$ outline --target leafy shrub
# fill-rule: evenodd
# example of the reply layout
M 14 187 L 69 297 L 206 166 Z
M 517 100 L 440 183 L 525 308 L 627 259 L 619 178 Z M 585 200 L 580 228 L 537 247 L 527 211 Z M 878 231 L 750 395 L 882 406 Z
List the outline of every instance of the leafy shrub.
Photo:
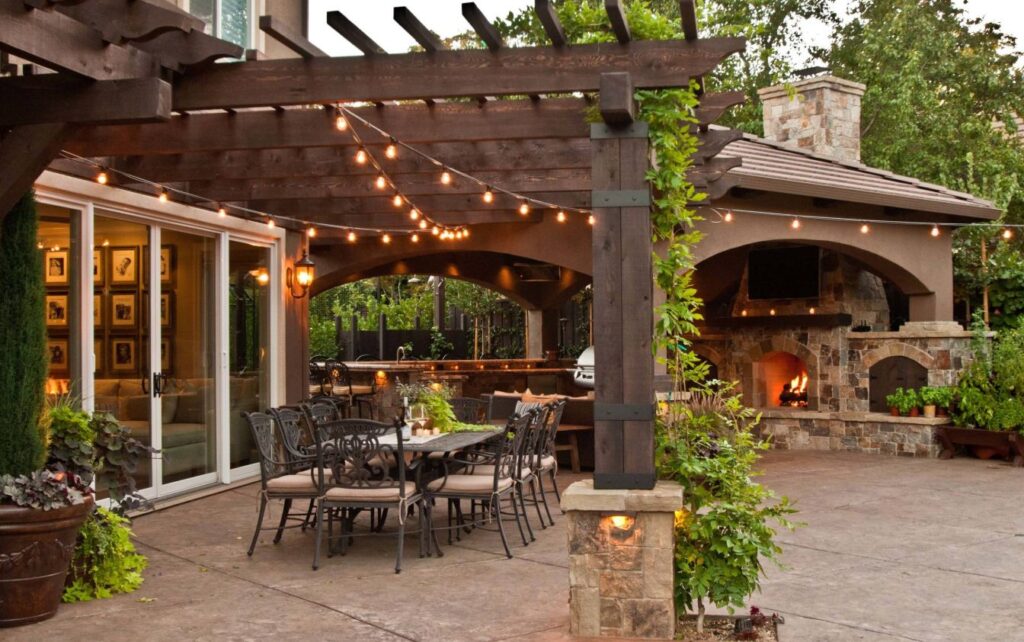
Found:
M 83 525 L 79 533 L 79 543 L 75 550 L 69 573 L 68 581 L 62 600 L 68 603 L 107 598 L 114 594 L 134 591 L 143 582 L 142 571 L 147 565 L 147 558 L 137 553 L 131 538 L 128 519 L 102 508 L 97 508 Z
M 921 401 L 917 392 L 913 389 L 905 389 L 901 387 L 895 390 L 892 394 L 886 396 L 886 403 L 891 407 L 896 407 L 900 414 L 906 416 L 915 408 L 919 406 Z
M 127 511 L 147 506 L 146 500 L 138 493 L 134 475 L 140 463 L 151 458 L 157 451 L 131 436 L 130 431 L 119 423 L 115 417 L 108 413 L 95 413 L 90 420 L 90 427 L 95 436 L 93 445 L 95 450 L 97 487 L 107 490 L 117 513 L 122 515 Z
M 90 423 L 89 415 L 73 406 L 70 397 L 61 397 L 47 411 L 50 439 L 47 467 L 52 470 L 62 471 L 80 478 L 87 486 L 93 482 L 96 464 L 94 447 L 95 433 Z
M 1024 327 L 1019 326 L 1001 331 L 990 346 L 983 333 L 983 328 L 975 327 L 974 360 L 962 373 L 954 394 L 953 418 L 958 425 L 968 426 L 997 431 L 1018 431 L 1024 434 L 1024 363 L 1020 356 L 1024 353 Z
M 743 606 L 747 597 L 759 588 L 762 571 L 762 560 L 777 562 L 781 550 L 775 542 L 772 522 L 784 528 L 794 527 L 787 517 L 795 512 L 787 497 L 780 498 L 753 480 L 757 473 L 753 468 L 760 454 L 769 444 L 754 437 L 753 430 L 761 416 L 743 405 L 732 383 L 710 382 L 716 388 L 697 388 L 689 404 L 671 404 L 669 414 L 659 419 L 656 436 L 656 461 L 659 479 L 675 480 L 683 485 L 686 507 L 677 515 L 675 562 L 676 571 L 675 600 L 680 611 L 697 611 L 699 632 L 703 630 L 703 618 L 708 603 L 731 610 Z
M 45 510 L 51 510 L 82 503 L 91 492 L 89 487 L 75 481 L 65 473 L 43 469 L 34 471 L 27 475 L 0 475 L 0 503 L 10 503 L 23 507 Z

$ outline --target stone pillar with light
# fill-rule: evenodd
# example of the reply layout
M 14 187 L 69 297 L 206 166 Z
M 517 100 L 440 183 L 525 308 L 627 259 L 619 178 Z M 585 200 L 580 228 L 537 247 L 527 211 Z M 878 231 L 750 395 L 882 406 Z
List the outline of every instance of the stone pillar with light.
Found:
M 591 480 L 572 484 L 562 496 L 562 508 L 567 512 L 570 586 L 571 634 L 583 637 L 613 637 L 671 639 L 675 633 L 674 584 L 674 537 L 676 516 L 683 506 L 682 488 L 677 483 L 660 481 L 651 490 L 595 489 Z

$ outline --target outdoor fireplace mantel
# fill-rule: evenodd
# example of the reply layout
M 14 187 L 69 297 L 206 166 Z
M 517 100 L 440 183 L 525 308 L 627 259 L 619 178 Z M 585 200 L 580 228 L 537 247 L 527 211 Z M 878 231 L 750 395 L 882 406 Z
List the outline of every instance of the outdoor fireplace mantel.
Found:
M 847 422 L 866 422 L 917 425 L 932 426 L 951 424 L 950 417 L 940 417 L 930 418 L 922 417 L 896 416 L 886 413 L 847 411 L 823 411 L 794 408 L 770 408 L 761 410 L 762 417 L 768 419 L 797 419 L 820 420 L 837 420 Z
M 813 314 L 735 317 L 722 317 L 709 320 L 708 325 L 713 328 L 736 328 L 757 327 L 780 328 L 803 327 L 822 327 L 826 328 L 848 326 L 852 325 L 853 319 L 850 314 L 841 313 L 833 314 Z

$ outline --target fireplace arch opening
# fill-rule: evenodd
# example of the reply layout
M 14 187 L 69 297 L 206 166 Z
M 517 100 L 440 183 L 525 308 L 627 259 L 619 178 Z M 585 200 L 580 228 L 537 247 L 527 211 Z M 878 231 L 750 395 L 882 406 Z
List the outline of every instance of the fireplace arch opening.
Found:
M 919 388 L 927 385 L 928 377 L 927 368 L 912 359 L 902 356 L 890 356 L 879 361 L 869 368 L 869 411 L 874 412 L 888 412 L 889 409 L 885 399 L 898 388 Z
M 786 408 L 803 409 L 816 407 L 816 397 L 812 393 L 813 382 L 807 363 L 797 355 L 784 351 L 774 351 L 766 354 L 753 364 L 753 376 L 754 406 L 765 408 Z

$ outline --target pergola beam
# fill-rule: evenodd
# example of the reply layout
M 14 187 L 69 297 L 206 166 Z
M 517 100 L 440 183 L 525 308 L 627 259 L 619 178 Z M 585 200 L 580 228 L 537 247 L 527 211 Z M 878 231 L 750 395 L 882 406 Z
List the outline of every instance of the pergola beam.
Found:
M 556 12 L 550 0 L 535 0 L 535 11 L 549 39 L 554 47 L 558 48 L 565 47 L 568 43 L 563 28 Z
M 65 136 L 71 127 L 64 123 L 49 123 L 13 128 L 0 138 L 0 168 L 4 168 L 0 175 L 0 222 L 21 197 L 31 188 L 35 180 L 61 148 Z
M 51 69 L 98 80 L 108 80 L 159 75 L 159 67 L 154 57 L 138 49 L 105 42 L 98 31 L 68 16 L 53 10 L 27 10 L 22 0 L 0 0 L 0 49 Z
M 339 11 L 331 11 L 327 13 L 326 21 L 328 25 L 354 46 L 368 56 L 386 54 L 385 50 L 343 14 Z
M 464 2 L 461 8 L 463 16 L 472 27 L 478 36 L 491 51 L 496 51 L 504 47 L 504 42 L 494 26 L 486 17 L 474 2 Z
M 144 41 L 166 32 L 175 31 L 186 33 L 195 30 L 202 32 L 204 24 L 201 20 L 181 10 L 167 6 L 159 6 L 143 0 L 92 0 L 82 3 L 61 3 L 56 6 L 58 11 L 98 30 L 106 42 L 118 44 L 131 41 Z
M 281 20 L 270 15 L 264 15 L 259 18 L 259 29 L 286 47 L 305 59 L 317 57 L 327 57 L 326 53 L 312 43 L 300 32 Z
M 157 78 L 93 81 L 69 78 L 62 74 L 44 75 L 0 79 L 0 128 L 43 123 L 85 123 L 94 125 L 165 121 L 170 118 L 171 85 Z
M 368 213 L 390 213 L 397 220 L 407 217 L 408 211 L 394 209 L 388 196 L 374 196 L 365 198 L 338 199 L 334 198 L 282 199 L 251 200 L 246 202 L 247 206 L 257 210 L 302 217 L 325 215 L 343 217 L 349 215 L 360 215 Z M 414 202 L 424 212 L 434 217 L 448 213 L 479 211 L 483 205 L 479 194 L 434 194 L 415 197 Z M 589 191 L 569 192 L 526 192 L 527 196 L 549 202 L 553 202 L 568 208 L 590 208 L 591 196 Z M 495 197 L 493 204 L 487 206 L 497 212 L 504 210 L 515 210 L 519 204 L 517 199 L 498 193 Z
M 685 40 L 690 41 L 694 41 L 698 39 L 698 25 L 696 15 L 695 0 L 680 0 L 680 8 L 681 22 Z
M 425 98 L 584 92 L 598 91 L 600 72 L 630 71 L 636 89 L 687 86 L 690 77 L 711 71 L 723 58 L 744 48 L 743 38 L 718 38 L 689 43 L 682 41 L 635 41 L 627 44 L 599 43 L 558 49 L 550 47 L 504 48 L 494 51 L 472 50 L 438 51 L 428 56 L 419 53 L 301 60 L 254 61 L 243 65 L 220 65 L 183 76 L 175 85 L 175 111 L 299 104 L 320 104 L 343 101 L 419 100 Z
M 425 51 L 429 53 L 446 49 L 442 41 L 434 32 L 429 29 L 406 7 L 401 7 L 395 6 L 393 14 L 393 18 Z
M 332 114 L 322 110 L 290 109 L 279 113 L 267 110 L 232 114 L 194 114 L 187 117 L 176 117 L 165 123 L 148 125 L 132 125 L 85 129 L 68 141 L 68 150 L 83 156 L 115 156 L 172 154 L 191 152 L 296 147 L 325 147 L 354 144 L 350 136 L 334 129 Z M 443 141 L 470 142 L 549 138 L 577 138 L 586 136 L 585 101 L 571 98 L 536 101 L 495 101 L 481 107 L 465 103 L 445 103 L 429 108 L 418 105 L 398 105 L 382 110 L 371 107 L 355 109 L 357 113 L 404 142 L 412 144 Z M 368 142 L 373 143 L 380 138 L 368 136 Z
M 605 0 L 605 8 L 614 33 L 617 39 L 620 44 L 628 44 L 631 40 L 631 35 L 630 30 L 623 6 L 619 0 Z

